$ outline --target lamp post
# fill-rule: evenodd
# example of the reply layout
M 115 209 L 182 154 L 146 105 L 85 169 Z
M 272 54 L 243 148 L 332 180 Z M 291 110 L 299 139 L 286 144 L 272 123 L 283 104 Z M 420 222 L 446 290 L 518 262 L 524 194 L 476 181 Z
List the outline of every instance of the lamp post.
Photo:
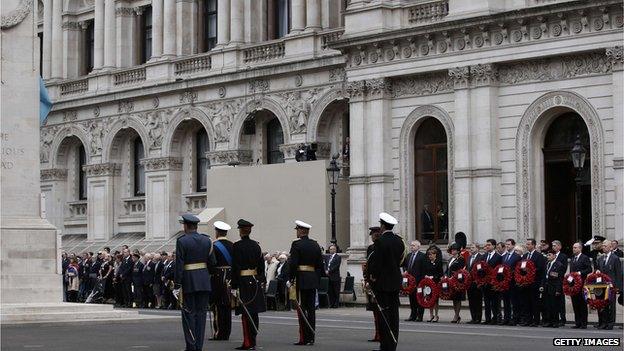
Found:
M 328 168 L 326 168 L 329 184 L 331 188 L 330 194 L 331 196 L 331 233 L 332 235 L 331 240 L 331 244 L 336 245 L 336 252 L 341 252 L 337 244 L 336 233 L 336 220 L 335 216 L 336 212 L 335 204 L 336 190 L 336 186 L 338 182 L 340 168 L 337 163 L 338 154 L 333 155 Z
M 580 194 L 581 190 L 582 172 L 584 166 L 586 155 L 586 150 L 583 146 L 581 142 L 580 134 L 577 134 L 575 142 L 573 147 L 570 153 L 573 165 L 576 171 L 575 183 L 576 183 L 575 199 L 576 229 L 576 241 L 580 240 L 581 220 L 581 198 Z

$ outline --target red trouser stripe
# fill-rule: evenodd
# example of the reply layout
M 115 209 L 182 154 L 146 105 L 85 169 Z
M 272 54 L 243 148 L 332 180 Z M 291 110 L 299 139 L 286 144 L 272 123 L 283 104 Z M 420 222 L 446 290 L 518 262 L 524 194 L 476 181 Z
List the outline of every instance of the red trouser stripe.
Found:
M 303 343 L 304 341 L 304 336 L 303 329 L 302 325 L 303 323 L 302 319 L 301 314 L 297 308 L 298 323 L 299 327 L 299 343 Z
M 243 315 L 241 319 L 242 320 L 243 332 L 244 339 L 243 342 L 243 347 L 251 347 L 251 343 L 250 340 L 248 327 L 246 317 Z
M 375 332 L 374 339 L 372 339 L 376 341 L 380 340 L 379 329 L 379 316 L 377 311 L 373 311 L 374 318 Z

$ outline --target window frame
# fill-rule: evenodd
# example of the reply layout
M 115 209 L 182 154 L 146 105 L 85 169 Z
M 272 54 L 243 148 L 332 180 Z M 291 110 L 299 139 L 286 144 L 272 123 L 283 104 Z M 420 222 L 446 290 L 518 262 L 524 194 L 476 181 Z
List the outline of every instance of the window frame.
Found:
M 213 49 L 217 45 L 218 35 L 218 0 L 204 0 L 203 7 L 203 36 L 204 52 L 207 52 Z M 214 21 L 214 37 L 209 37 L 210 26 L 212 22 L 211 17 Z M 211 1 L 214 1 L 214 11 L 210 11 L 210 6 Z
M 143 11 L 141 17 L 141 25 L 140 29 L 141 33 L 140 49 L 140 64 L 144 64 L 152 57 L 153 53 L 153 47 L 152 43 L 153 37 L 153 22 L 152 9 L 151 5 L 148 5 L 143 8 Z M 149 15 L 149 22 L 147 19 Z M 149 47 L 149 53 L 147 52 Z
M 142 141 L 140 137 L 136 137 L 132 142 L 133 150 L 133 196 L 138 197 L 145 196 L 145 169 L 143 164 L 140 163 L 141 159 L 145 157 L 144 146 Z
M 78 200 L 87 200 L 88 192 L 88 185 L 85 171 L 82 166 L 86 166 L 86 151 L 84 145 L 80 144 L 78 148 Z
M 94 68 L 94 59 L 95 55 L 94 48 L 95 39 L 94 26 L 94 18 L 86 21 L 87 25 L 85 30 L 84 43 L 85 66 L 84 64 L 85 74 L 88 74 L 92 72 Z
M 210 162 L 206 154 L 210 149 L 208 134 L 204 128 L 200 128 L 195 134 L 195 177 L 196 175 L 195 184 L 195 191 L 199 193 L 200 192 L 207 192 L 207 172 L 210 167 Z M 202 139 L 199 137 L 205 137 L 205 150 L 202 150 Z M 201 167 L 203 163 L 206 167 Z M 202 179 L 203 181 L 203 187 L 202 184 Z

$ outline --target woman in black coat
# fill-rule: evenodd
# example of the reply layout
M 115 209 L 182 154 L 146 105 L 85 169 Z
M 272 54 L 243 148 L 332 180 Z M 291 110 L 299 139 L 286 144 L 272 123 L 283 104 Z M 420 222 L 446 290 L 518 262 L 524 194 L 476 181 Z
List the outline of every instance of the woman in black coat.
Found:
M 449 263 L 445 274 L 448 278 L 452 277 L 455 272 L 464 268 L 465 268 L 465 262 L 464 258 L 460 254 L 460 248 L 458 244 L 454 243 L 449 246 L 448 251 L 450 255 Z M 461 308 L 461 303 L 465 298 L 465 293 L 455 293 L 453 297 L 453 306 L 455 315 L 451 323 L 459 323 L 461 320 L 460 314 Z
M 438 248 L 434 246 L 430 246 L 426 252 L 427 259 L 423 262 L 423 274 L 425 277 L 429 277 L 433 279 L 435 283 L 438 283 L 443 274 L 442 262 L 438 255 Z M 427 322 L 438 322 L 439 319 L 438 314 L 438 302 L 430 309 L 430 320 Z

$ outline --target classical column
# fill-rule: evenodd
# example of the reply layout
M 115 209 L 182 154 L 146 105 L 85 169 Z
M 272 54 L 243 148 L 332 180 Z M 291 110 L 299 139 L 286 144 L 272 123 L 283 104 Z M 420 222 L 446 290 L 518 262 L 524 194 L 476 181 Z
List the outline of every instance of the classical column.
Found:
M 306 0 L 306 25 L 305 29 L 309 31 L 316 30 L 321 30 L 321 11 L 320 0 Z
M 136 33 L 135 18 L 135 9 L 128 7 L 119 7 L 115 9 L 116 35 L 115 44 L 115 57 L 116 67 L 129 67 L 138 63 L 137 54 L 135 48 L 139 47 Z M 137 8 L 138 12 L 142 14 L 142 8 Z
M 243 11 L 244 7 L 244 3 L 243 0 L 231 0 L 230 33 L 231 35 L 230 40 L 230 44 L 242 44 L 244 41 L 244 15 Z
M 62 0 L 52 0 L 52 49 L 51 78 L 55 78 L 58 79 L 63 78 L 63 42 L 62 19 Z
M 158 58 L 162 55 L 163 51 L 163 0 L 152 0 L 152 59 Z
M 116 67 L 116 23 L 115 4 L 115 0 L 105 0 L 104 27 L 104 68 L 110 69 Z
M 606 54 L 612 65 L 612 96 L 620 98 L 613 98 L 613 135 L 618 137 L 614 137 L 614 145 L 613 164 L 615 183 L 615 234 L 620 233 L 624 233 L 624 139 L 620 136 L 624 135 L 624 100 L 621 98 L 624 94 L 624 54 L 622 46 L 614 46 L 606 49 Z
M 455 231 L 462 231 L 466 233 L 468 237 L 468 242 L 474 242 L 477 233 L 474 232 L 473 221 L 472 200 L 472 180 L 470 176 L 471 164 L 471 158 L 470 111 L 470 92 L 468 88 L 470 73 L 469 67 L 459 67 L 449 69 L 448 75 L 454 80 L 454 120 L 455 126 L 454 147 L 455 179 L 454 194 L 448 196 L 454 196 L 454 213 L 451 217 L 454 223 L 453 227 Z
M 41 185 L 41 191 L 45 196 L 46 219 L 58 229 L 63 229 L 65 216 L 64 211 L 67 207 L 66 201 L 67 187 L 67 169 L 56 168 L 54 169 L 41 169 L 40 173 Z
M 52 52 L 52 28 L 53 7 L 52 2 L 53 1 L 49 0 L 44 3 L 43 36 L 43 66 L 41 74 L 44 79 L 50 79 L 52 67 L 51 69 L 52 60 L 51 56 Z
M 104 64 L 104 39 L 105 41 L 104 25 L 105 0 L 95 0 L 94 17 L 94 71 L 102 68 Z
M 176 41 L 177 45 L 176 49 L 177 55 L 187 55 L 197 53 L 197 0 L 176 0 Z
M 146 239 L 151 240 L 159 240 L 168 239 L 177 233 L 179 225 L 176 220 L 180 207 L 182 163 L 182 158 L 166 157 L 152 158 L 140 160 L 145 167 L 146 185 L 145 205 L 146 207 L 145 222 L 145 227 Z
M 114 188 L 115 178 L 119 178 L 121 170 L 121 165 L 114 163 L 106 163 L 102 164 L 95 164 L 82 166 L 86 173 L 87 179 L 87 239 L 91 241 L 107 241 L 111 239 L 114 233 L 114 221 L 115 217 L 114 210 L 115 195 Z
M 292 26 L 291 33 L 297 33 L 302 31 L 305 29 L 306 17 L 306 0 L 292 0 Z
M 163 0 L 164 2 L 163 28 L 164 32 L 163 37 L 163 51 L 162 56 L 175 56 L 176 52 L 176 5 L 175 0 L 169 0 L 167 1 Z
M 83 44 L 84 40 L 81 22 L 68 21 L 68 22 L 63 23 L 62 27 L 63 31 L 63 48 L 62 61 L 64 76 L 64 78 L 74 78 L 83 74 L 81 61 L 81 57 L 84 57 Z
M 218 26 L 217 31 L 217 46 L 223 46 L 228 44 L 230 40 L 230 17 L 231 13 L 230 6 L 230 0 L 221 0 L 217 2 L 218 7 L 217 10 L 217 22 Z

